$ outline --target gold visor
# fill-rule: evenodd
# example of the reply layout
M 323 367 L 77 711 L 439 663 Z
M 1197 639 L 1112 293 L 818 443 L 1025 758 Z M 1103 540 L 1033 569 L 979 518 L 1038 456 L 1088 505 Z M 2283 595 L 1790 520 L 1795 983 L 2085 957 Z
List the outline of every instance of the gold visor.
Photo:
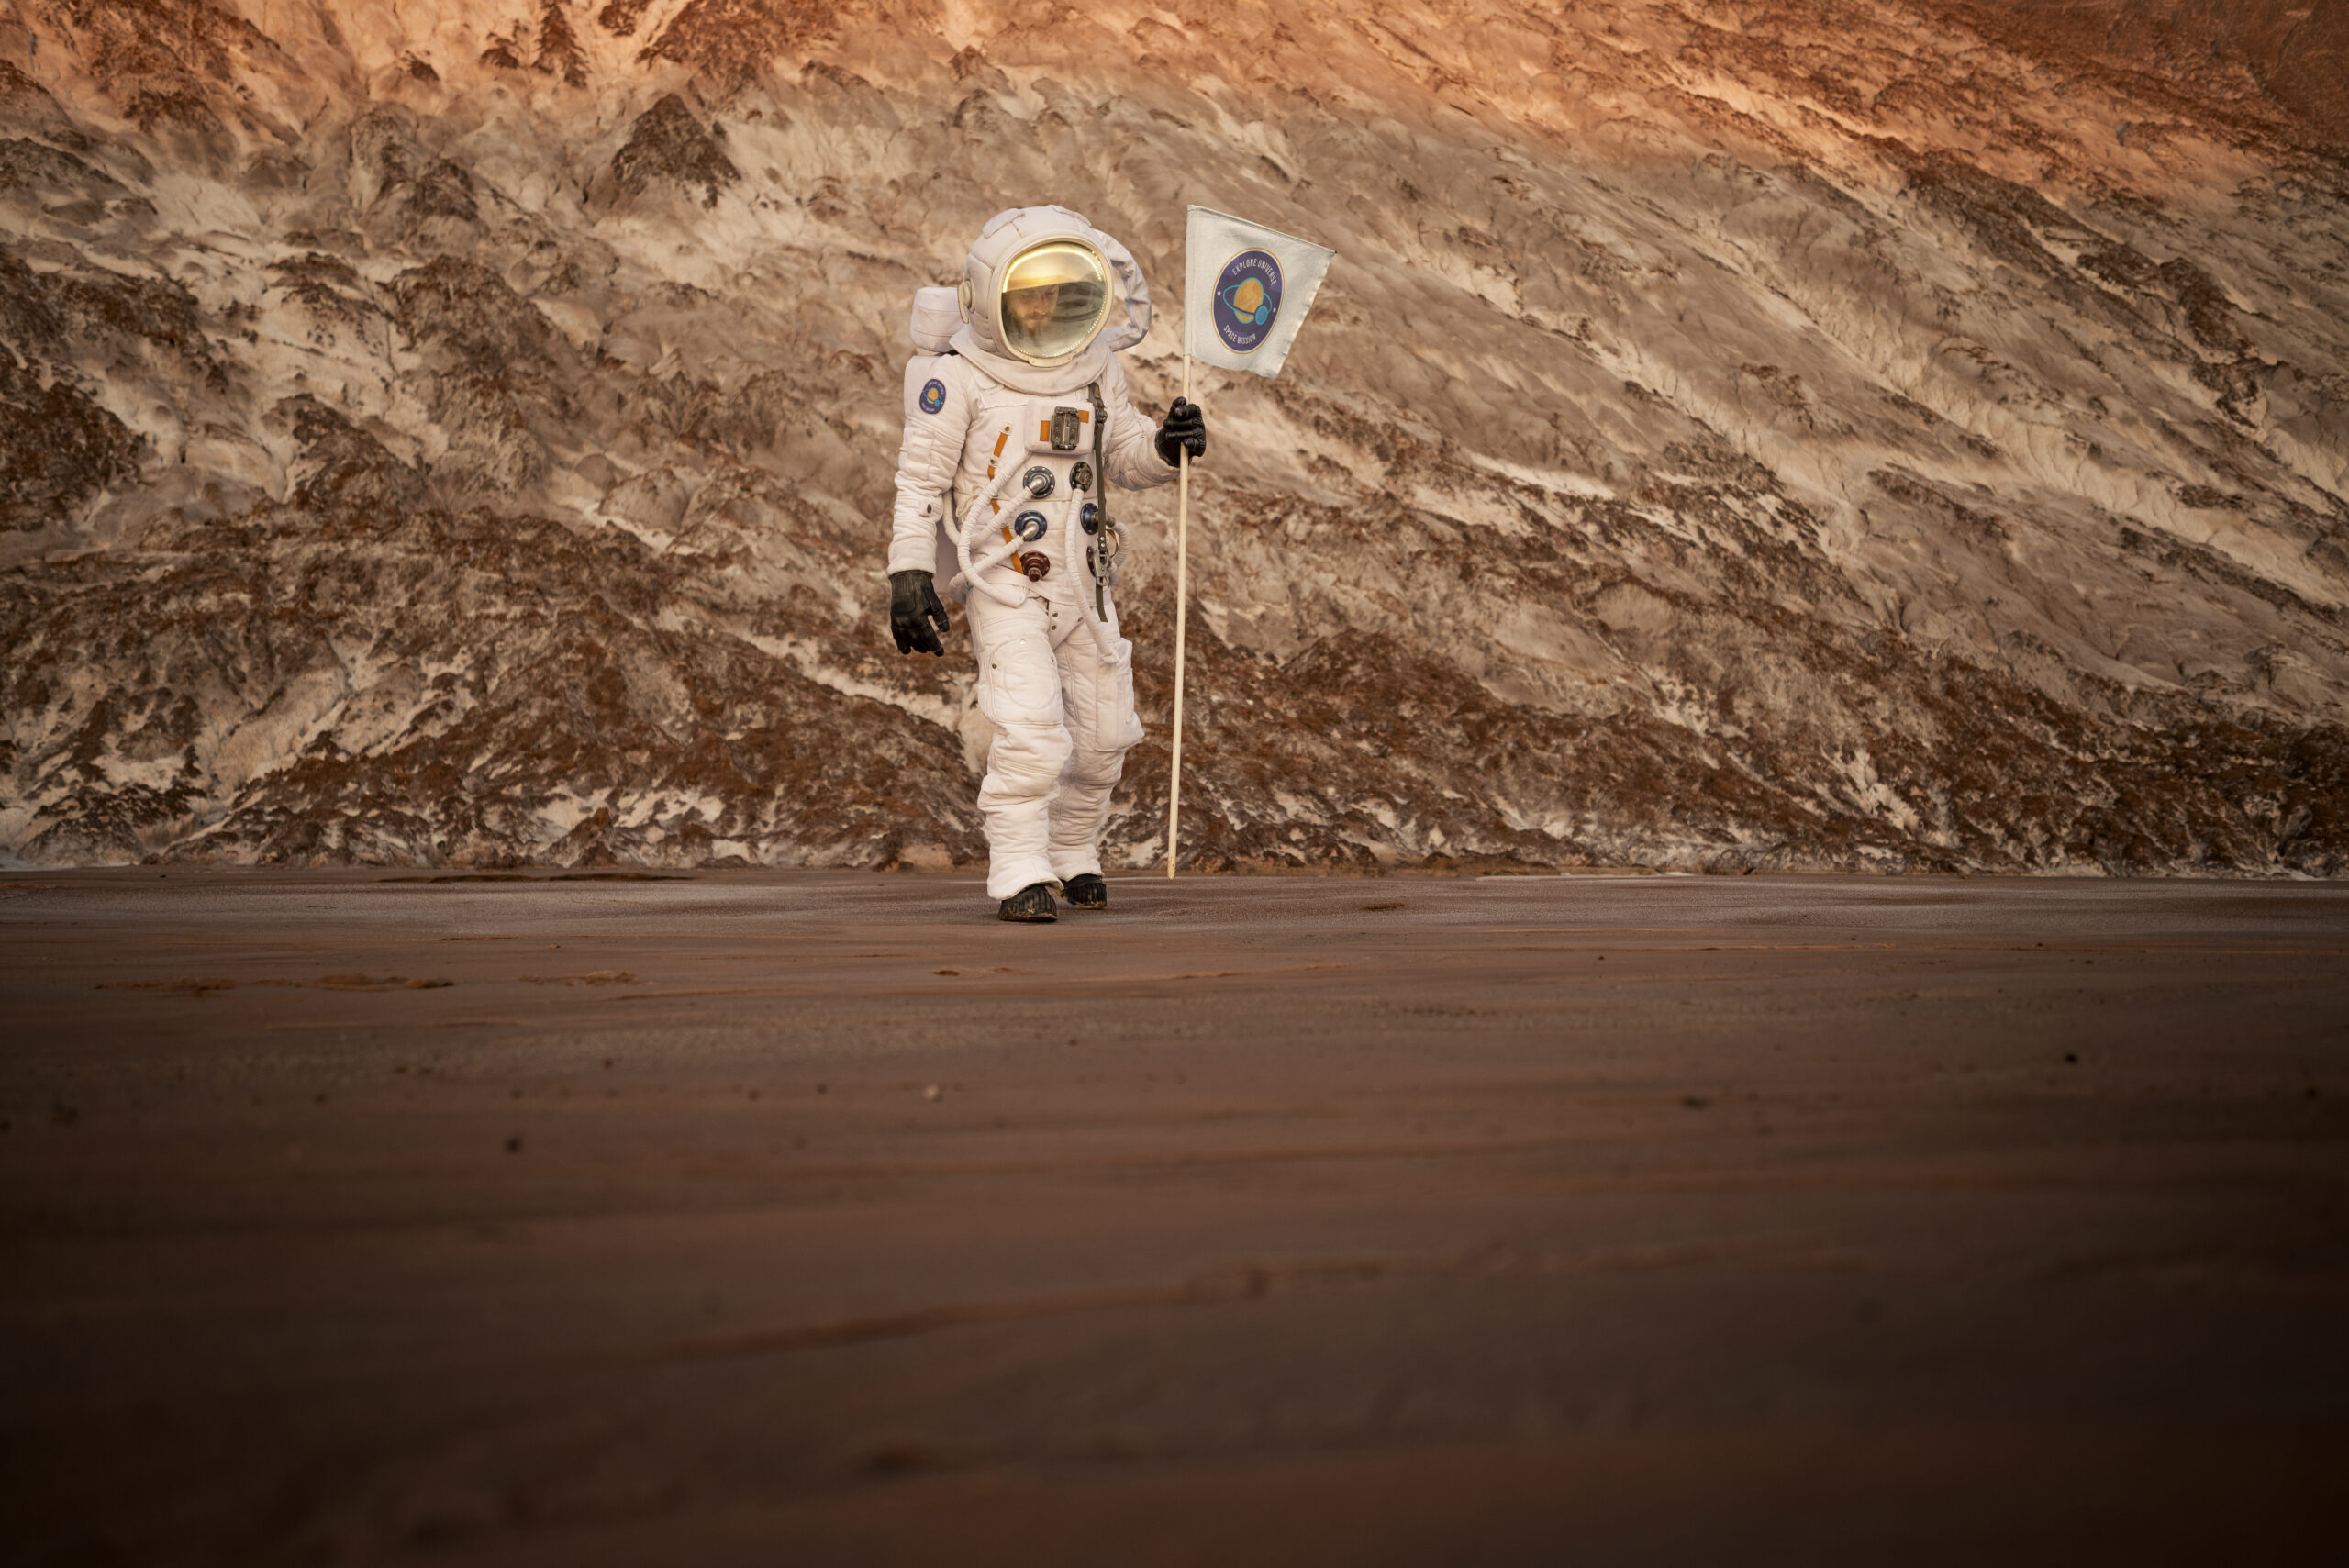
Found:
M 1108 264 L 1093 248 L 1078 240 L 1056 239 L 1040 243 L 1019 253 L 1003 271 L 998 307 L 1001 341 L 1016 355 L 1037 364 L 1063 362 L 1086 348 L 1106 323 L 1111 301 Z

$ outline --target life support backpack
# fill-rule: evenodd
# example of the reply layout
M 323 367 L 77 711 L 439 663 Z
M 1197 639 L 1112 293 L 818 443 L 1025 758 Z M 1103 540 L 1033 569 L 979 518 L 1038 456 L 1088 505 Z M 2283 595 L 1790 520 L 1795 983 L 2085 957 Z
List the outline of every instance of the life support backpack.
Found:
M 933 356 L 950 352 L 952 339 L 962 326 L 958 292 L 953 287 L 918 287 L 913 297 L 909 328 L 911 339 L 918 353 Z

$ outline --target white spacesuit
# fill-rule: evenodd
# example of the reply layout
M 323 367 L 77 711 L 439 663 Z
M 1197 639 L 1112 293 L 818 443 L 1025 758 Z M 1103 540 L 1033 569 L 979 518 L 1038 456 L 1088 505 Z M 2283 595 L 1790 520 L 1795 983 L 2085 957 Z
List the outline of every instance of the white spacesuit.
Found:
M 1196 408 L 1179 401 L 1160 430 L 1132 406 L 1117 350 L 1141 340 L 1151 324 L 1151 299 L 1140 269 L 1125 248 L 1066 208 L 1041 206 L 1007 210 L 986 224 L 964 264 L 951 343 L 909 365 L 891 544 L 892 629 L 901 651 L 943 651 L 931 628 L 947 625 L 933 584 L 967 601 L 979 675 L 978 705 L 994 731 L 979 799 L 990 847 L 988 891 L 1008 920 L 1053 919 L 1052 882 L 1081 907 L 1106 907 L 1097 840 L 1126 751 L 1143 735 L 1134 706 L 1130 644 L 1119 635 L 1113 596 L 1119 543 L 1104 481 L 1132 490 L 1168 483 L 1176 448 L 1204 451 L 1204 424 Z M 936 350 L 946 290 L 923 290 L 914 313 L 917 346 Z

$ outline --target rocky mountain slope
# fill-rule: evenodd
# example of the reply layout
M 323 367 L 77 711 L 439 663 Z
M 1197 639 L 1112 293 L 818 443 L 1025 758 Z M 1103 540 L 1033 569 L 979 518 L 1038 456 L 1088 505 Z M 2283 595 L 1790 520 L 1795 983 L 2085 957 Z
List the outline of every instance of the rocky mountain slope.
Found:
M 1200 865 L 1580 865 L 2339 873 L 2349 870 L 2349 185 L 2335 76 L 2308 73 L 2343 40 L 2324 6 L 1938 0 L 1271 6 L 806 4 L 795 0 L 0 0 L 0 855 L 19 863 L 181 857 L 409 863 L 951 863 L 984 853 L 971 801 L 983 742 L 968 659 L 901 661 L 882 633 L 880 570 L 911 290 L 951 278 L 976 226 L 1005 205 L 1060 200 L 1128 240 L 1169 307 L 1128 362 L 1150 400 L 1175 386 L 1183 206 L 1203 202 L 1330 243 L 1341 257 L 1280 382 L 1201 373 L 1214 443 L 1196 496 L 1186 840 Z M 1129 506 L 1138 548 L 1127 595 L 1151 739 L 1130 761 L 1112 861 L 1149 864 L 1163 818 L 1171 666 L 1171 493 Z

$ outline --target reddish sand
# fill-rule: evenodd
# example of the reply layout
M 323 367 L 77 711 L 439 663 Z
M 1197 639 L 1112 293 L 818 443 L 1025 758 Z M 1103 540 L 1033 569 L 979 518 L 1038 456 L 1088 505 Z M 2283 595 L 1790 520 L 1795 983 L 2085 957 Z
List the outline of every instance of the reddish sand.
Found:
M 2339 1561 L 2349 1422 L 2349 890 L 2339 886 L 1820 879 L 1120 880 L 1116 912 L 1036 929 L 997 926 L 968 878 L 720 873 L 669 882 L 153 870 L 17 875 L 1 884 L 0 1555 L 17 1562 L 2085 1562 Z

